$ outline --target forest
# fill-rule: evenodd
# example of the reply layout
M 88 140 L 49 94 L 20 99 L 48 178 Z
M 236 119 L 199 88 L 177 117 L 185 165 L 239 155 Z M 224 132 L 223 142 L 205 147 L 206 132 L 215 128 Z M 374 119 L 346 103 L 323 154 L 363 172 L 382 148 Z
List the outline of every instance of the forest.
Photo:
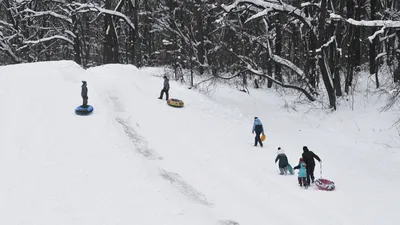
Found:
M 276 86 L 297 91 L 309 101 L 314 101 L 324 92 L 329 109 L 336 109 L 338 98 L 349 94 L 354 84 L 354 77 L 361 72 L 368 73 L 373 80 L 376 88 L 380 88 L 382 69 L 389 75 L 395 85 L 400 79 L 400 0 L 313 0 L 309 1 L 293 0 L 89 0 L 0 0 L 0 65 L 57 60 L 73 60 L 84 68 L 113 63 L 130 64 L 140 67 L 168 67 L 173 71 L 175 80 L 186 79 L 190 86 L 195 88 L 194 76 L 204 77 L 202 81 L 238 79 L 245 92 L 247 86 L 271 88 Z M 392 99 L 397 100 L 400 87 Z

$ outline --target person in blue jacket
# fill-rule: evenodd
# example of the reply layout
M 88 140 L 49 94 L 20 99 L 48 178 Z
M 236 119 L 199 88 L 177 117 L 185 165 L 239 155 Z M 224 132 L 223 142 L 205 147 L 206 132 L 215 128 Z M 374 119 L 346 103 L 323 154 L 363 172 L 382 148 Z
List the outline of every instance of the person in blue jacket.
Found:
M 293 170 L 299 169 L 298 177 L 298 181 L 300 186 L 305 186 L 303 187 L 308 188 L 309 185 L 307 181 L 307 171 L 305 161 L 304 163 L 303 158 L 300 158 L 299 160 L 299 164 L 293 168 L 295 169 Z
M 261 134 L 265 135 L 264 134 L 263 124 L 261 122 L 258 117 L 255 117 L 254 120 L 252 132 L 254 135 L 254 131 L 256 134 L 255 138 L 255 142 L 254 146 L 257 146 L 258 142 L 262 148 L 263 146 L 261 139 Z

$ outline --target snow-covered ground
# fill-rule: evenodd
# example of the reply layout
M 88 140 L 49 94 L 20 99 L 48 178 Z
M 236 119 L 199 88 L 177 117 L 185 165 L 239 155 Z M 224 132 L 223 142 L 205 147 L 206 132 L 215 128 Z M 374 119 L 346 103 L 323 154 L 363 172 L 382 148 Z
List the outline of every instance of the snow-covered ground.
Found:
M 360 95 L 354 110 L 344 106 L 334 113 L 319 109 L 294 111 L 284 106 L 283 97 L 278 97 L 273 91 L 251 90 L 251 95 L 226 87 L 219 87 L 212 96 L 207 96 L 171 80 L 170 97 L 185 100 L 185 108 L 170 108 L 164 100 L 157 99 L 163 83 L 159 70 L 152 68 L 139 69 L 126 65 L 108 65 L 84 70 L 72 62 L 61 61 L 0 67 L 0 224 L 14 225 L 86 225 L 90 224 L 119 225 L 203 225 L 207 224 L 274 225 L 301 224 L 314 225 L 348 225 L 393 225 L 397 224 L 400 198 L 397 189 L 400 185 L 398 177 L 400 165 L 400 143 L 398 131 L 393 125 L 399 115 L 393 112 L 378 112 L 385 100 L 371 97 L 365 102 L 365 95 Z M 297 165 L 304 144 L 322 158 L 323 177 L 335 181 L 337 189 L 332 192 L 320 191 L 314 186 L 307 190 L 299 188 L 296 176 L 280 176 L 275 161 L 277 146 L 284 148 L 292 165 Z M 81 104 L 80 87 L 82 79 L 88 81 L 89 101 L 95 110 L 91 116 L 76 116 L 73 109 Z M 264 148 L 253 147 L 252 123 L 255 115 L 264 123 L 267 137 Z M 318 179 L 321 171 L 318 163 L 315 174 Z

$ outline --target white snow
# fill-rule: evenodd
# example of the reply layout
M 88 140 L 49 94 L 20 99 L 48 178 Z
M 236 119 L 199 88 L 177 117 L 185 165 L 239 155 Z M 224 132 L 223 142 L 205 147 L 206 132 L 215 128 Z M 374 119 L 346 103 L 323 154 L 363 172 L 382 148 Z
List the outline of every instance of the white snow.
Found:
M 340 101 L 338 112 L 332 113 L 317 109 L 297 108 L 298 113 L 282 106 L 293 97 L 279 97 L 272 91 L 254 89 L 248 94 L 223 86 L 218 88 L 212 96 L 207 96 L 171 80 L 170 97 L 184 100 L 185 108 L 173 108 L 157 98 L 162 87 L 161 69 L 149 68 L 138 69 L 127 65 L 108 65 L 84 70 L 70 61 L 60 61 L 17 65 L 0 67 L 0 224 L 59 225 L 117 224 L 122 225 L 175 225 L 234 224 L 230 220 L 242 225 L 288 224 L 331 225 L 398 224 L 399 196 L 399 136 L 393 124 L 399 116 L 394 112 L 378 112 L 384 101 L 375 95 L 358 94 L 354 111 L 350 110 L 345 100 Z M 292 165 L 296 165 L 301 156 L 303 144 L 307 146 L 323 159 L 323 177 L 335 181 L 337 189 L 332 192 L 320 191 L 314 186 L 307 190 L 298 188 L 297 176 L 280 176 L 274 162 L 277 146 L 284 148 Z M 81 104 L 80 87 L 82 79 L 88 82 L 89 103 L 95 107 L 91 116 L 77 116 L 74 112 L 75 107 Z M 267 139 L 263 148 L 253 147 L 252 122 L 255 115 L 264 123 Z M 360 88 L 366 86 L 367 81 L 358 80 Z M 314 174 L 320 178 L 319 163 Z

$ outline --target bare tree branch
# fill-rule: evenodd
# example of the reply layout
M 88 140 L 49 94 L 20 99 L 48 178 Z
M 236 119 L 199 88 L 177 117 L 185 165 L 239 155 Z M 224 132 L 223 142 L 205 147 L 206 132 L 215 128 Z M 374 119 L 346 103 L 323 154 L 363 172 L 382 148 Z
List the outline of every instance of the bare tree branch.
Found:
M 329 17 L 333 20 L 341 20 L 346 22 L 352 25 L 358 26 L 371 27 L 377 27 L 396 28 L 400 28 L 400 21 L 382 20 L 373 20 L 367 21 L 363 20 L 359 21 L 352 19 L 353 18 L 346 19 L 339 15 L 331 13 Z
M 107 14 L 111 15 L 116 16 L 122 19 L 134 30 L 136 29 L 132 21 L 124 14 L 123 13 L 112 10 L 105 9 L 98 6 L 92 3 L 90 4 L 86 4 L 76 3 L 77 2 L 73 3 L 70 5 L 73 6 L 79 7 L 74 10 L 77 12 L 84 12 L 88 10 L 91 11 L 99 12 L 103 14 Z
M 72 19 L 67 16 L 62 15 L 57 13 L 53 11 L 49 11 L 37 12 L 32 10 L 28 8 L 27 8 L 21 11 L 31 15 L 26 16 L 28 17 L 36 17 L 43 16 L 47 15 L 55 17 L 65 21 L 71 24 L 72 24 Z
M 267 78 L 271 79 L 272 81 L 273 82 L 280 86 L 284 88 L 287 88 L 297 90 L 304 94 L 310 101 L 315 101 L 316 99 L 308 92 L 304 89 L 303 88 L 291 85 L 284 84 L 281 82 L 276 80 L 272 77 L 260 71 L 250 68 L 241 71 L 235 75 L 228 77 L 223 77 L 218 75 L 215 77 L 218 77 L 220 79 L 229 80 L 239 76 L 241 76 L 242 73 L 248 71 L 256 75 Z
M 27 40 L 23 42 L 26 44 L 38 44 L 38 43 L 50 41 L 56 39 L 60 39 L 65 41 L 73 45 L 74 43 L 75 42 L 63 36 L 59 35 L 54 35 L 54 36 L 43 38 L 42 38 L 38 40 Z

